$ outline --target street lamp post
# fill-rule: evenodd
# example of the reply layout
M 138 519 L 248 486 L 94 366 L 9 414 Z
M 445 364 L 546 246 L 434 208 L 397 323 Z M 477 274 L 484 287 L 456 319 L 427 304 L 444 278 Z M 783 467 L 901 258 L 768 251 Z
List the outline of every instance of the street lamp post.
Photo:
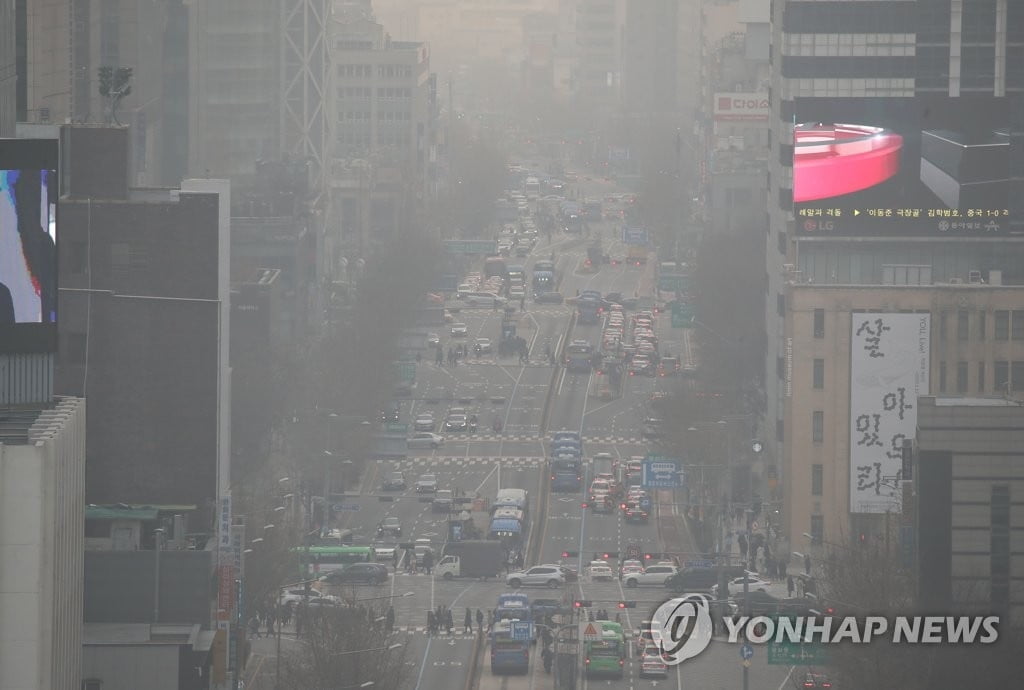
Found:
M 154 530 L 155 543 L 154 562 L 154 592 L 153 615 L 153 625 L 159 624 L 160 610 L 160 555 L 162 548 L 162 543 L 165 531 L 162 527 Z

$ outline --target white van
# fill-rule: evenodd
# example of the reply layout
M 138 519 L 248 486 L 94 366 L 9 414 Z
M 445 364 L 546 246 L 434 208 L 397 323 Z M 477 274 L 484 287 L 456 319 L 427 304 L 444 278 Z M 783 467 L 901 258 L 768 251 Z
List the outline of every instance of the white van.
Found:
M 486 292 L 469 292 L 462 298 L 468 306 L 491 308 L 497 306 L 503 306 L 506 302 L 506 300 L 494 293 Z

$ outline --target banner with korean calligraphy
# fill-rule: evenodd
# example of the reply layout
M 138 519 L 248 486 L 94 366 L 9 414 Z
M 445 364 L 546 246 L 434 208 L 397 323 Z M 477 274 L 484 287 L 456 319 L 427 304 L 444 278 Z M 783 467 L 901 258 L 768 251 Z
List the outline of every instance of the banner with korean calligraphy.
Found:
M 903 439 L 913 439 L 916 433 L 918 395 L 927 395 L 929 390 L 930 340 L 930 315 L 919 313 L 853 313 L 851 321 L 850 410 L 850 513 L 869 513 L 900 512 Z

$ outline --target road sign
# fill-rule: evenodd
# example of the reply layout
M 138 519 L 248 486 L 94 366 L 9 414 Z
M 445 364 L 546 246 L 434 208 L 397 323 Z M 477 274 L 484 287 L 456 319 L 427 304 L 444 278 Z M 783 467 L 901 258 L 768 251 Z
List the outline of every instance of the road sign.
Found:
M 358 504 L 348 504 L 336 503 L 331 506 L 333 512 L 339 512 L 346 511 L 357 512 L 361 510 L 361 506 Z
M 556 653 L 561 654 L 577 654 L 579 648 L 578 641 L 573 640 L 571 641 L 560 641 L 556 642 Z
M 754 654 L 754 648 L 749 644 L 744 643 L 740 648 L 739 652 L 742 659 L 746 661 L 752 658 Z
M 689 281 L 687 275 L 667 274 L 663 274 L 658 277 L 657 288 L 662 291 L 668 291 L 682 293 L 687 291 Z
M 533 627 L 532 622 L 526 621 L 511 621 L 511 636 L 513 640 L 528 641 L 533 639 Z
M 601 637 L 601 629 L 592 622 L 588 622 L 583 629 L 581 638 L 585 641 L 600 641 Z
M 684 567 L 706 569 L 714 567 L 714 562 L 709 559 L 692 559 L 684 562 Z
M 654 455 L 647 455 L 642 464 L 642 486 L 646 488 L 661 488 L 672 489 L 680 487 L 683 473 L 679 470 L 680 459 Z
M 818 666 L 827 664 L 827 656 L 822 645 L 815 643 L 809 644 L 784 641 L 778 643 L 769 641 L 767 648 L 767 660 L 769 665 L 777 665 Z
M 497 253 L 497 242 L 494 240 L 444 240 L 445 252 L 452 254 L 475 254 L 492 255 Z
M 395 368 L 399 381 L 404 382 L 410 382 L 415 381 L 416 375 L 416 361 L 399 361 L 394 363 Z
M 671 327 L 676 328 L 690 328 L 695 317 L 695 311 L 693 305 L 687 304 L 683 302 L 677 301 L 673 303 L 671 311 Z
M 406 423 L 389 422 L 385 424 L 385 431 L 389 433 L 402 434 L 407 434 L 409 425 Z
M 622 240 L 624 244 L 631 246 L 647 246 L 649 242 L 648 234 L 646 229 L 642 228 L 622 226 Z

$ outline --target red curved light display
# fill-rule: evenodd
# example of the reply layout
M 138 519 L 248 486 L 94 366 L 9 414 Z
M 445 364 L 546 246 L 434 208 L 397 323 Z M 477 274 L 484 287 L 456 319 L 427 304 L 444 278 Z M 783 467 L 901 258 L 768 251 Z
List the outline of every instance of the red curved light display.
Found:
M 798 125 L 794 133 L 793 189 L 795 203 L 820 200 L 864 190 L 884 182 L 898 173 L 903 140 L 901 136 L 883 128 L 865 125 L 817 123 Z

